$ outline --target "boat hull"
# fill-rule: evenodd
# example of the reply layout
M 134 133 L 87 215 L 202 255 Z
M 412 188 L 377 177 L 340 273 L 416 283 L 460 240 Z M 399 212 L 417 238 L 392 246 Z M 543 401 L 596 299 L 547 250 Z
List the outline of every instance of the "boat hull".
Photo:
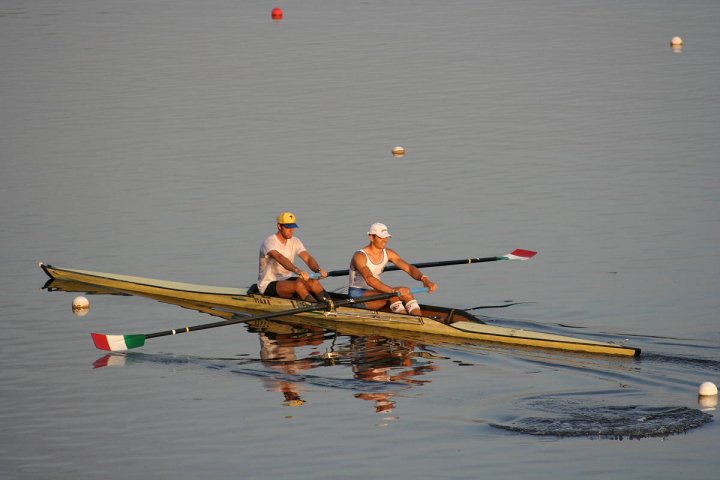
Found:
M 331 328 L 345 326 L 368 328 L 448 338 L 465 342 L 490 342 L 516 346 L 521 346 L 598 354 L 632 357 L 640 355 L 640 349 L 611 343 L 485 324 L 468 312 L 437 306 L 421 305 L 425 316 L 400 315 L 390 312 L 361 309 L 356 307 L 339 307 L 334 309 L 305 312 L 287 318 L 296 323 L 304 323 Z M 161 280 L 142 277 L 55 267 L 41 263 L 40 266 L 51 279 L 49 289 L 53 288 L 53 283 L 64 282 L 81 291 L 99 290 L 103 293 L 127 294 L 145 296 L 164 302 L 186 306 L 226 318 L 269 312 L 280 312 L 310 305 L 303 301 L 251 294 L 244 288 L 219 287 Z M 338 299 L 348 297 L 335 294 Z

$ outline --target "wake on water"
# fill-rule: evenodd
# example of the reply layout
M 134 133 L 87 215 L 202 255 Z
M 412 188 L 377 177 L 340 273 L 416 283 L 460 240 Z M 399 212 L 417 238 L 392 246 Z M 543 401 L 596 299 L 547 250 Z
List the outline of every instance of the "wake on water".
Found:
M 611 439 L 615 440 L 666 437 L 687 432 L 713 421 L 714 416 L 698 409 L 684 406 L 608 405 L 613 399 L 602 401 L 551 394 L 516 400 L 518 410 L 529 414 L 504 422 L 491 421 L 484 422 L 497 429 L 526 435 L 571 438 Z M 349 390 L 357 392 L 380 392 L 408 388 L 406 384 L 393 382 L 368 382 L 358 379 L 328 378 L 322 375 L 293 374 L 268 368 L 258 359 L 212 358 L 131 352 L 124 355 L 109 355 L 97 361 L 95 367 L 107 365 L 108 359 L 133 362 L 176 365 L 181 364 L 239 375 L 256 377 L 268 380 L 307 384 L 322 388 Z M 636 338 L 644 349 L 642 357 L 631 360 L 635 368 L 619 373 L 629 382 L 642 384 L 649 381 L 671 386 L 682 383 L 686 373 L 690 371 L 697 375 L 713 375 L 720 371 L 720 362 L 711 358 L 702 358 L 686 354 L 700 350 L 715 358 L 716 347 L 666 339 L 662 339 L 663 354 L 646 351 L 648 347 L 659 347 L 657 338 Z M 600 375 L 619 375 L 615 368 L 611 368 L 618 360 L 592 357 L 578 357 L 566 364 L 561 353 L 530 355 L 513 350 L 506 353 L 538 365 L 552 364 L 556 368 L 588 369 Z M 447 356 L 436 357 L 446 359 L 474 357 L 479 352 L 456 346 L 448 349 L 440 348 Z M 328 358 L 313 357 L 318 366 L 328 365 Z M 333 361 L 333 365 L 352 364 L 340 358 Z M 416 361 L 423 357 L 422 352 L 413 352 Z M 507 350 L 498 349 L 498 354 Z
M 700 409 L 682 406 L 609 405 L 587 399 L 573 399 L 566 396 L 543 396 L 518 400 L 520 408 L 534 413 L 506 422 L 489 422 L 491 427 L 521 434 L 562 438 L 579 437 L 621 440 L 626 439 L 661 438 L 684 433 L 713 421 L 715 416 Z M 624 380 L 632 383 L 665 385 L 672 388 L 692 382 L 688 378 L 715 378 L 720 370 L 720 361 L 716 360 L 719 347 L 699 340 L 633 336 L 633 343 L 637 342 L 643 351 L 640 357 L 633 360 L 636 370 L 629 370 Z M 588 363 L 584 366 L 602 376 L 603 369 L 599 361 L 595 366 Z M 715 411 L 714 402 L 710 402 L 711 408 L 707 411 Z M 662 349 L 663 353 L 654 353 L 652 349 Z
M 653 437 L 663 437 L 686 432 L 712 421 L 713 416 L 699 410 L 685 407 L 650 407 L 641 405 L 621 406 L 612 406 L 594 405 L 588 402 L 554 398 L 530 399 L 525 407 L 544 412 L 546 416 L 532 416 L 521 418 L 508 424 L 490 423 L 492 427 L 514 432 L 537 436 L 601 438 L 621 440 L 626 438 L 631 439 L 639 439 Z

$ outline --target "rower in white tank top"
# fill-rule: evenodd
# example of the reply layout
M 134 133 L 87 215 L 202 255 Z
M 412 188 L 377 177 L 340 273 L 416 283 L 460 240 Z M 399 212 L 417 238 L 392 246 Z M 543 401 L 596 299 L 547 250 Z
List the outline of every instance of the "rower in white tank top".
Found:
M 421 316 L 422 314 L 419 304 L 408 287 L 402 286 L 391 286 L 384 283 L 380 277 L 386 267 L 387 263 L 391 262 L 399 269 L 405 272 L 412 278 L 423 283 L 430 293 L 436 290 L 437 286 L 415 266 L 407 262 L 392 249 L 385 247 L 391 237 L 386 225 L 379 223 L 374 223 L 368 232 L 369 244 L 361 249 L 354 252 L 349 269 L 349 296 L 353 298 L 370 297 L 375 293 L 380 294 L 395 294 L 395 296 L 385 299 L 379 299 L 355 304 L 356 306 L 373 310 L 378 310 L 387 306 L 393 313 L 408 313 Z
M 376 278 L 380 279 L 383 272 L 388 262 L 388 255 L 386 249 L 382 250 L 383 255 L 381 261 L 377 264 L 372 261 L 372 259 L 364 249 L 361 249 L 357 251 L 363 253 L 367 259 L 367 266 Z M 355 268 L 353 262 L 351 262 L 349 273 L 349 288 L 351 289 L 355 288 L 365 290 L 372 290 L 363 277 Z

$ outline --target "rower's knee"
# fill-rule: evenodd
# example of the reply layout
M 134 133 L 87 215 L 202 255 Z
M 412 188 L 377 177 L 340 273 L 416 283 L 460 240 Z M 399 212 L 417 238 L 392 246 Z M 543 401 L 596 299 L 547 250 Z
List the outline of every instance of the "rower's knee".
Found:
M 411 301 L 414 300 L 414 296 L 410 293 L 408 291 L 408 293 L 401 295 L 400 294 L 400 299 L 406 304 Z
M 300 298 L 304 298 L 308 296 L 310 293 L 309 289 L 301 282 L 296 282 L 296 285 L 295 292 Z

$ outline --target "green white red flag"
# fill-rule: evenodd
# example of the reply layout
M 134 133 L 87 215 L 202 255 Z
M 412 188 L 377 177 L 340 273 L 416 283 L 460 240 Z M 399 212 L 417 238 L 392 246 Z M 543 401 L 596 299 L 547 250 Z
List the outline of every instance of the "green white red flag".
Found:
M 144 334 L 126 335 L 109 335 L 97 333 L 91 333 L 92 338 L 96 348 L 108 351 L 122 351 L 143 346 L 146 338 Z

